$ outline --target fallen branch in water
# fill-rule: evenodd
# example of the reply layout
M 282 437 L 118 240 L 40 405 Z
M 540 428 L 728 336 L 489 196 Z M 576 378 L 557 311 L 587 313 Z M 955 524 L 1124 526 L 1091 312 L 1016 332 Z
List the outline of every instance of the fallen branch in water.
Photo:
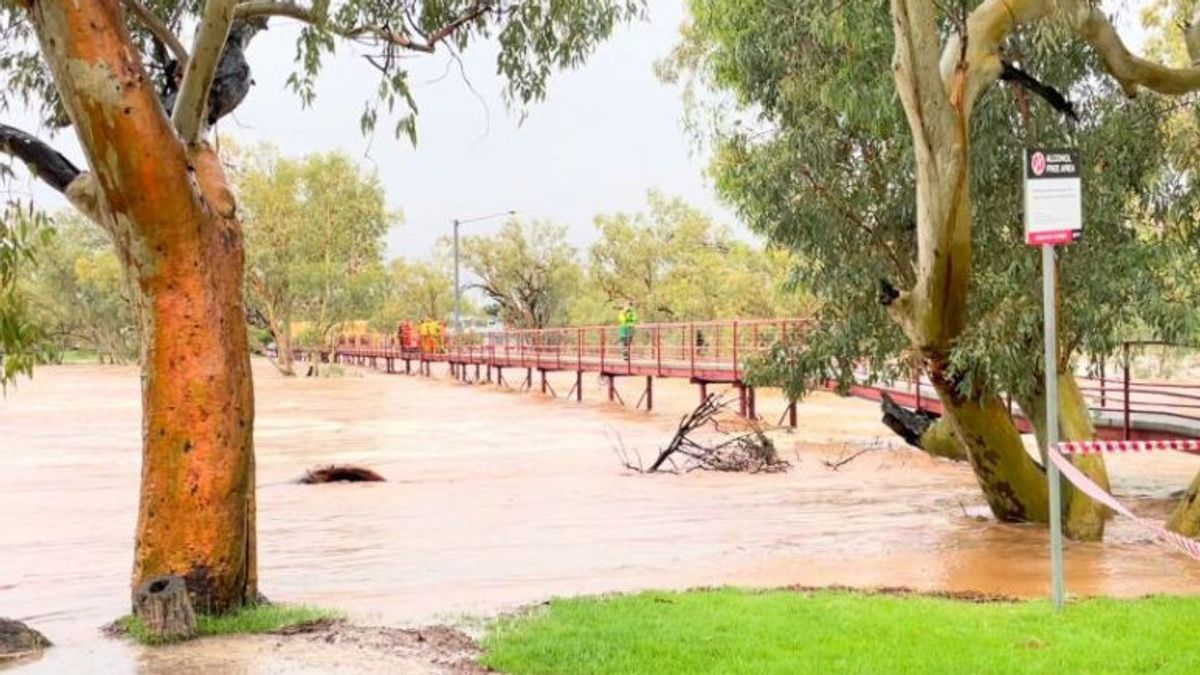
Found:
M 722 399 L 714 394 L 709 396 L 695 409 L 683 417 L 672 439 L 647 470 L 643 469 L 640 454 L 636 466 L 629 459 L 629 454 L 622 444 L 616 451 L 625 467 L 641 473 L 678 472 L 686 473 L 696 470 L 705 470 L 730 472 L 767 473 L 786 471 L 791 464 L 779 457 L 773 442 L 757 423 L 750 421 L 750 432 L 731 436 L 716 425 L 718 416 L 727 410 L 733 401 Z M 710 425 L 725 438 L 716 443 L 697 440 L 696 435 Z

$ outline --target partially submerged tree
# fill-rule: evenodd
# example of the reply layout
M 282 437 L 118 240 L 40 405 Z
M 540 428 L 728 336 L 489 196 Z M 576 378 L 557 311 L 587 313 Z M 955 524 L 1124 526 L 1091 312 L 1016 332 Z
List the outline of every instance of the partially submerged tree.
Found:
M 462 240 L 462 259 L 464 266 L 479 278 L 474 285 L 499 308 L 499 317 L 508 326 L 520 328 L 541 328 L 563 324 L 571 301 L 582 283 L 582 273 L 576 258 L 576 251 L 566 240 L 566 228 L 545 221 L 523 222 L 517 218 L 506 222 L 497 234 L 489 236 L 475 234 Z
M 384 272 L 382 266 L 384 238 L 396 217 L 386 211 L 384 189 L 376 175 L 363 174 L 350 158 L 341 153 L 319 154 L 296 160 L 281 157 L 267 149 L 259 149 L 249 169 L 235 178 L 244 209 L 247 266 L 246 285 L 251 310 L 262 315 L 276 343 L 275 366 L 285 375 L 293 375 L 294 320 L 304 320 L 308 325 L 306 346 L 312 350 L 326 346 L 340 323 L 371 315 L 383 294 Z
M 1118 344 L 1123 330 L 1147 325 L 1165 336 L 1184 330 L 1191 290 L 1168 276 L 1162 243 L 1137 226 L 1138 204 L 1159 160 L 1163 102 L 1151 97 L 1124 104 L 1119 97 L 1145 87 L 1173 95 L 1200 87 L 1200 70 L 1165 68 L 1130 55 L 1102 11 L 1081 0 L 1033 0 L 941 6 L 924 0 L 893 0 L 892 4 L 799 2 L 781 16 L 778 7 L 721 0 L 692 0 L 695 20 L 673 65 L 696 69 L 720 90 L 732 93 L 746 112 L 724 117 L 725 100 L 701 109 L 715 112 L 717 185 L 754 227 L 798 252 L 797 274 L 818 295 L 821 319 L 802 344 L 780 352 L 772 365 L 797 391 L 831 376 L 847 383 L 867 370 L 872 378 L 899 377 L 914 360 L 929 375 L 948 414 L 930 429 L 943 442 L 947 425 L 973 467 L 994 515 L 1005 520 L 1045 521 L 1049 518 L 1044 473 L 1028 456 L 1001 395 L 1014 395 L 1039 430 L 1044 426 L 1038 256 L 1021 242 L 1020 149 L 1024 144 L 1076 144 L 1083 150 L 1088 229 L 1083 242 L 1061 250 L 1062 294 L 1071 299 L 1060 314 L 1060 428 L 1067 439 L 1094 435 L 1087 405 L 1068 367 L 1077 354 L 1105 356 Z M 1067 494 L 1067 530 L 1076 537 L 1096 538 L 1103 532 L 1104 509 L 1079 493 Z M 1191 498 L 1184 500 L 1173 524 L 1192 533 L 1198 526 Z M 1081 468 L 1106 485 L 1103 463 L 1091 458 Z
M 621 22 L 640 14 L 641 0 L 408 0 L 302 4 L 265 0 L 143 3 L 136 0 L 3 0 L 0 11 L 0 111 L 23 101 L 36 107 L 48 123 L 72 126 L 84 153 L 78 165 L 39 139 L 13 127 L 0 125 L 0 149 L 27 165 L 37 178 L 64 194 L 71 204 L 108 233 L 136 290 L 134 301 L 142 342 L 144 439 L 133 587 L 160 573 L 182 575 L 199 611 L 224 612 L 257 598 L 253 432 L 254 407 L 243 296 L 244 243 L 238 204 L 215 150 L 206 140 L 209 127 L 243 100 L 251 82 L 247 48 L 251 36 L 272 16 L 306 23 L 298 41 L 298 69 L 290 82 L 305 101 L 311 99 L 322 56 L 340 37 L 364 42 L 379 50 L 370 59 L 380 74 L 378 98 L 368 103 L 363 126 L 375 123 L 379 103 L 390 109 L 399 102 L 415 113 L 402 56 L 458 48 L 495 35 L 499 45 L 497 65 L 511 100 L 522 104 L 542 97 L 553 69 L 577 66 Z M 178 36 L 182 26 L 198 26 L 189 50 Z M 413 116 L 405 115 L 397 127 L 413 135 Z

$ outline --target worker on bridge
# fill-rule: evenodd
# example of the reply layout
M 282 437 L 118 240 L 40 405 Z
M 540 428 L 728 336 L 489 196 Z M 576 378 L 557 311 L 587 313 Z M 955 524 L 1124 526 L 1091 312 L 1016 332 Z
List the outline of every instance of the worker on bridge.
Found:
M 434 349 L 436 352 L 440 353 L 445 351 L 445 323 L 442 321 L 432 321 L 432 330 Z
M 408 320 L 404 320 L 399 324 L 398 331 L 398 336 L 401 350 L 406 351 L 416 350 L 417 344 L 416 338 L 412 322 Z
M 433 349 L 433 338 L 432 319 L 427 317 L 418 325 L 419 343 L 419 348 L 422 354 L 432 353 Z
M 631 357 L 631 346 L 633 339 L 635 327 L 638 320 L 636 313 L 631 302 L 627 301 L 618 316 L 618 335 L 622 350 L 623 357 L 628 361 Z

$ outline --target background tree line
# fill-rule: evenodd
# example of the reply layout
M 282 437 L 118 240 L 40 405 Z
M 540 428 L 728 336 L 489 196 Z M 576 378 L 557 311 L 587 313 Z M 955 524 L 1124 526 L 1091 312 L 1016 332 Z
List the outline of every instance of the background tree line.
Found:
M 547 221 L 511 218 L 491 234 L 469 235 L 462 240 L 463 313 L 466 318 L 523 328 L 614 322 L 619 306 L 631 301 L 644 322 L 803 315 L 813 310 L 811 296 L 789 283 L 794 260 L 784 249 L 739 240 L 729 229 L 681 200 L 650 191 L 644 212 L 600 214 L 594 220 L 596 241 L 582 250 L 571 243 L 566 226 Z M 399 321 L 432 318 L 452 323 L 454 288 L 450 241 L 440 241 L 427 257 L 385 260 L 386 234 L 402 217 L 386 208 L 384 191 L 377 176 L 360 168 L 351 157 L 336 152 L 289 159 L 270 146 L 243 148 L 228 142 L 224 160 L 241 200 L 246 237 L 245 303 L 255 351 L 270 351 L 280 372 L 293 375 L 292 351 L 318 348 L 342 332 L 395 331 Z M 18 269 L 21 294 L 39 331 L 34 352 L 42 362 L 60 362 L 66 358 L 94 358 L 102 362 L 125 363 L 137 360 L 138 333 L 125 276 L 109 240 L 72 213 L 54 215 L 34 248 L 32 260 Z

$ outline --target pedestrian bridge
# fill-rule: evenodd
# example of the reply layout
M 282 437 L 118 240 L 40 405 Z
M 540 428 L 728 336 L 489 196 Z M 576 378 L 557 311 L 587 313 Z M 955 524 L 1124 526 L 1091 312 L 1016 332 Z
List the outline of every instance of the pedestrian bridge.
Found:
M 645 378 L 645 387 L 636 407 L 652 410 L 654 378 L 684 378 L 697 385 L 702 399 L 711 385 L 730 385 L 738 391 L 740 414 L 759 419 L 754 386 L 746 380 L 751 361 L 781 344 L 803 338 L 809 319 L 757 319 L 743 320 L 642 324 L 637 327 L 630 345 L 621 344 L 616 326 L 563 327 L 536 330 L 520 329 L 453 335 L 432 351 L 403 347 L 394 336 L 371 335 L 342 338 L 332 352 L 332 360 L 398 373 L 431 375 L 433 364 L 446 364 L 452 377 L 550 392 L 546 373 L 574 372 L 576 382 L 566 397 L 582 401 L 584 373 L 594 373 L 607 377 L 609 400 L 620 401 L 614 382 L 621 377 Z M 1117 366 L 1121 374 L 1110 378 L 1103 363 L 1093 373 L 1076 375 L 1090 406 L 1099 437 L 1106 439 L 1200 438 L 1200 378 L 1176 377 L 1135 378 L 1137 358 L 1146 348 L 1179 350 L 1196 355 L 1192 347 L 1130 341 L 1124 344 Z M 943 408 L 927 379 L 915 368 L 906 380 L 881 382 L 864 379 L 849 388 L 850 396 L 879 401 L 885 393 L 903 407 L 941 415 Z M 1022 432 L 1030 432 L 1030 424 L 1010 400 L 1009 408 Z M 793 401 L 778 419 L 796 426 L 796 409 Z

